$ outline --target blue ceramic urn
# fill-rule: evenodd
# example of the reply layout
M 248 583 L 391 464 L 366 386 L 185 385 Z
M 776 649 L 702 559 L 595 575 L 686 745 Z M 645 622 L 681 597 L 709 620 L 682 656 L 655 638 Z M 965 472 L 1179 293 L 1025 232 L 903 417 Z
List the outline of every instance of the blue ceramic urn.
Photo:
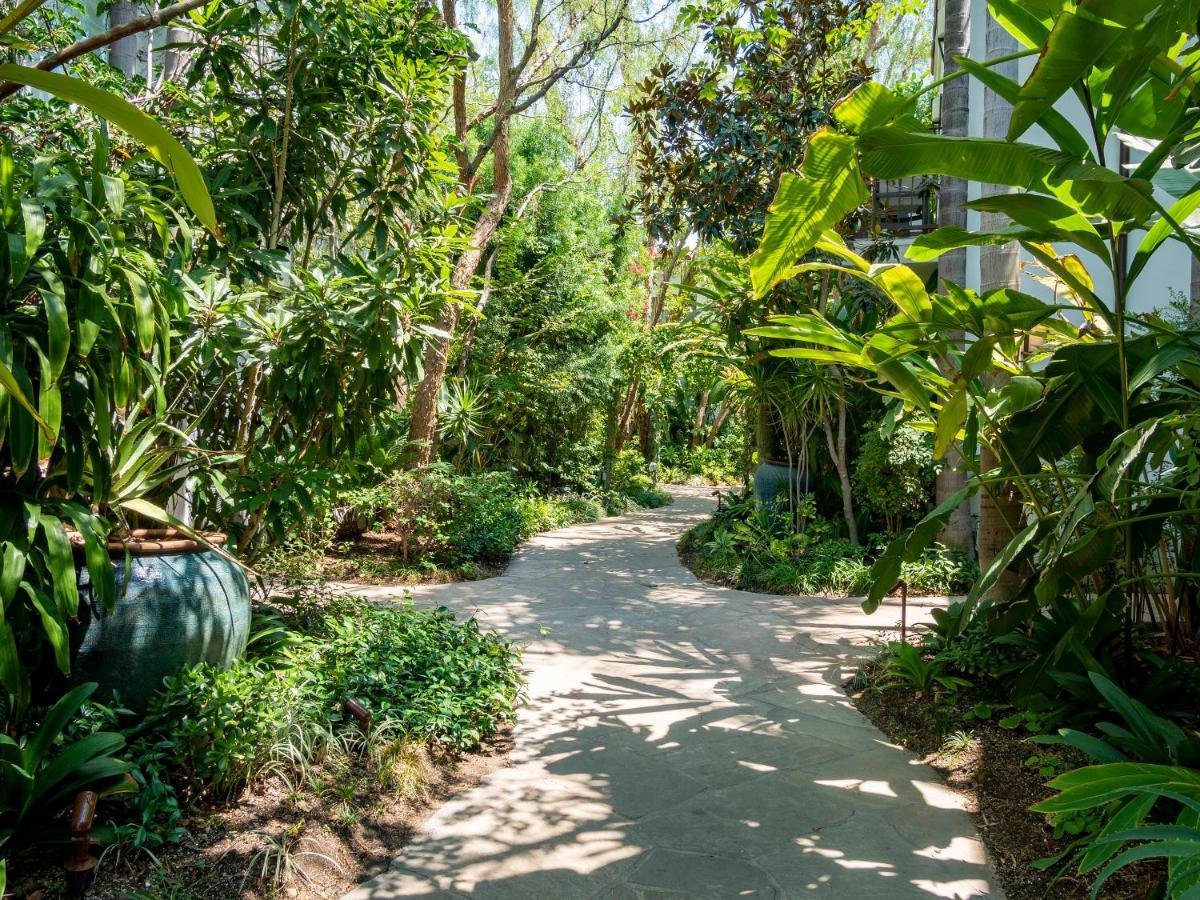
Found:
M 117 598 L 112 611 L 106 611 L 89 588 L 85 569 L 82 574 L 79 621 L 73 629 L 72 677 L 76 682 L 98 681 L 97 699 L 104 700 L 116 691 L 123 706 L 142 712 L 165 678 L 204 661 L 224 669 L 245 653 L 251 615 L 248 582 L 243 568 L 223 554 L 169 529 L 138 529 L 125 542 L 109 544 L 116 576 Z M 205 535 L 210 544 L 223 544 L 223 535 Z

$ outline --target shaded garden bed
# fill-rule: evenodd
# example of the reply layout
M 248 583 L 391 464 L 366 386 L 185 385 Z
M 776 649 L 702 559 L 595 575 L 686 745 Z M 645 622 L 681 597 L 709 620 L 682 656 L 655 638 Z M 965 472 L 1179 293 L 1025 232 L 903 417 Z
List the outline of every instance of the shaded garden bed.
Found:
M 183 842 L 153 855 L 115 849 L 105 854 L 87 896 L 105 900 L 136 898 L 190 898 L 216 900 L 286 896 L 311 900 L 339 896 L 388 868 L 423 823 L 444 801 L 507 764 L 512 732 L 507 728 L 472 753 L 435 755 L 422 751 L 405 756 L 402 770 L 384 775 L 370 753 L 341 755 L 313 767 L 300 788 L 288 777 L 272 777 L 227 806 L 198 805 L 179 823 L 189 831 Z M 68 887 L 59 854 L 42 854 L 15 861 L 11 887 L 19 898 L 75 897 Z
M 60 722 L 59 758 L 99 742 L 120 758 L 118 771 L 133 779 L 100 800 L 91 835 L 100 875 L 91 896 L 206 898 L 286 896 L 332 897 L 383 868 L 436 803 L 501 765 L 524 690 L 519 647 L 470 620 L 459 622 L 445 609 L 423 610 L 322 592 L 310 587 L 256 606 L 249 653 L 225 670 L 202 664 L 167 678 L 144 710 L 132 711 L 107 692 L 81 696 L 61 715 L 49 711 L 44 718 Z M 30 828 L 45 828 L 45 838 L 28 841 L 20 831 L 13 838 L 7 875 L 18 897 L 70 896 L 63 871 L 68 795 L 28 814 Z
M 1031 811 L 1029 807 L 1055 793 L 1045 785 L 1048 777 L 1090 763 L 1086 757 L 1068 747 L 1045 747 L 1031 742 L 1026 731 L 1002 727 L 995 719 L 979 715 L 990 711 L 988 703 L 979 704 L 970 692 L 962 692 L 954 702 L 934 700 L 902 690 L 880 690 L 870 685 L 872 670 L 870 666 L 844 686 L 852 702 L 885 736 L 911 751 L 943 777 L 948 786 L 965 799 L 965 807 L 974 820 L 1008 900 L 1087 900 L 1093 883 L 1058 865 L 1039 867 L 1033 863 L 1064 853 L 1074 837 L 1064 832 L 1058 834 L 1045 815 Z M 1144 863 L 1122 870 L 1105 884 L 1099 896 L 1111 900 L 1133 900 L 1152 896 L 1162 868 L 1154 863 Z
M 748 498 L 727 504 L 712 517 L 687 531 L 678 543 L 679 557 L 684 566 L 705 582 L 742 590 L 776 594 L 838 597 L 862 595 L 870 588 L 870 566 L 885 544 L 880 540 L 859 547 L 836 535 L 831 522 L 816 517 L 806 523 L 803 532 L 795 533 L 773 521 Z M 978 568 L 961 553 L 937 545 L 926 552 L 916 563 L 905 564 L 902 574 L 912 595 L 947 596 L 966 592 L 978 574 Z
M 432 561 L 408 562 L 402 557 L 398 536 L 385 532 L 366 532 L 355 541 L 335 543 L 321 558 L 317 564 L 317 572 L 324 580 L 356 584 L 389 585 L 402 586 L 424 584 L 436 584 L 478 580 L 497 576 L 506 570 L 511 558 L 511 553 L 499 558 L 463 561 L 455 565 L 442 565 Z

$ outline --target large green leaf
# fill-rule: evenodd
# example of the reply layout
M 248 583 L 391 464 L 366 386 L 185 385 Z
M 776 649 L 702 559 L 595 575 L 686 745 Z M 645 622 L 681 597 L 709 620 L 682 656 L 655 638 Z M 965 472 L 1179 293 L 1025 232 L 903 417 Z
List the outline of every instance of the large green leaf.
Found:
M 951 495 L 906 533 L 896 537 L 875 562 L 870 570 L 871 584 L 869 594 L 862 604 L 864 611 L 869 614 L 877 610 L 883 598 L 900 579 L 903 563 L 916 561 L 937 536 L 956 509 L 977 491 L 977 484 L 972 480 L 963 488 Z
M 958 438 L 958 434 L 966 418 L 968 410 L 966 388 L 961 388 L 953 393 L 940 410 L 936 422 L 933 456 L 936 461 L 942 459 Z
M 796 316 L 776 316 L 771 319 L 772 325 L 748 329 L 743 333 L 752 336 L 784 339 L 815 344 L 858 356 L 862 360 L 863 339 L 859 337 L 843 331 L 818 314 L 804 314 Z
M 1182 767 L 1132 762 L 1121 762 L 1075 769 L 1051 780 L 1048 785 L 1061 793 L 1032 806 L 1035 811 L 1047 813 L 1066 812 L 1088 809 L 1128 795 L 1149 790 L 1172 794 L 1193 802 L 1200 800 L 1200 771 Z
M 793 266 L 814 247 L 825 231 L 835 225 L 848 213 L 867 200 L 869 195 L 855 157 L 855 138 L 821 129 L 810 140 L 799 174 L 785 174 L 767 216 L 762 242 L 750 259 L 751 281 L 756 294 L 761 296 L 790 275 Z
M 1159 247 L 1173 234 L 1177 234 L 1176 228 L 1183 225 L 1200 207 L 1200 184 L 1196 184 L 1191 187 L 1191 192 L 1176 201 L 1169 209 L 1166 215 L 1160 217 L 1147 232 L 1136 251 L 1127 278 L 1128 282 L 1134 281 L 1141 273 Z M 1200 243 L 1196 242 L 1192 246 Z
M 936 174 L 978 182 L 1006 185 L 1053 196 L 1083 215 L 1122 221 L 1146 222 L 1157 210 L 1149 181 L 1123 177 L 1108 169 L 1054 149 L 993 139 L 956 137 L 917 133 L 886 125 L 863 134 L 858 141 L 862 171 L 877 178 L 890 179 Z
M 170 171 L 178 184 L 182 197 L 201 222 L 215 234 L 220 234 L 212 201 L 199 168 L 183 146 L 159 123 L 120 97 L 75 78 L 26 66 L 0 63 L 0 79 L 34 87 L 59 98 L 85 107 L 144 144 L 150 154 Z
M 894 119 L 897 115 L 911 110 L 914 106 L 917 98 L 913 96 L 901 96 L 878 82 L 868 81 L 857 88 L 835 106 L 832 112 L 834 119 L 847 130 L 858 133 L 886 124 Z
M 107 547 L 108 530 L 104 523 L 82 504 L 64 501 L 56 508 L 69 518 L 82 538 L 84 545 L 85 558 L 92 589 L 97 599 L 105 609 L 111 610 L 116 599 L 115 573 Z
M 24 766 L 29 771 L 34 772 L 49 754 L 55 742 L 69 723 L 73 720 L 82 704 L 94 693 L 98 686 L 94 681 L 76 686 L 59 698 L 47 712 L 37 730 L 27 742 L 23 751 Z
M 1042 0 L 988 0 L 988 10 L 993 18 L 1020 43 L 1029 48 L 1041 48 L 1047 40 L 1053 20 L 1053 14 L 1047 8 L 1056 5 Z
M 961 618 L 961 625 L 966 625 L 972 612 L 982 597 L 986 594 L 1015 559 L 1024 552 L 1037 535 L 1039 528 L 1039 522 L 1035 521 L 1030 523 L 1014 536 L 997 556 L 992 559 L 972 588 L 963 602 L 965 612 Z
M 48 375 L 51 380 L 56 381 L 62 373 L 70 350 L 71 332 L 64 286 L 60 278 L 54 273 L 47 270 L 42 274 L 47 286 L 39 292 L 44 305 L 47 327 L 47 357 L 49 364 Z
M 1042 233 L 1034 232 L 1018 226 L 1012 226 L 998 231 L 972 231 L 956 226 L 945 226 L 915 239 L 906 252 L 906 256 L 915 262 L 927 262 L 937 259 L 946 253 L 962 248 L 976 246 L 1000 246 L 1020 240 L 1030 240 L 1043 241 L 1060 239 Z
M 1057 199 L 1036 194 L 1006 192 L 993 194 L 962 204 L 968 209 L 983 212 L 1000 213 L 1033 233 L 1045 234 L 1047 240 L 1075 243 L 1098 256 L 1107 263 L 1110 259 L 1108 247 L 1096 227 L 1084 216 Z
M 1059 15 L 1046 41 L 1040 58 L 1029 78 L 1022 87 L 1019 99 L 1013 108 L 1008 137 L 1014 141 L 1037 122 L 1045 111 L 1053 107 L 1060 97 L 1084 79 L 1128 29 L 1136 25 L 1150 12 L 1159 6 L 1162 0 L 1081 0 Z
M 65 529 L 61 521 L 54 515 L 39 513 L 38 517 L 46 542 L 46 559 L 52 579 L 51 585 L 55 601 L 62 619 L 72 618 L 78 613 L 79 600 L 73 551 Z
M 1086 139 L 1070 122 L 1065 116 L 1056 109 L 1050 108 L 1043 112 L 1037 123 L 1063 151 L 1081 159 L 1092 159 L 1093 155 Z M 960 56 L 955 58 L 959 65 L 987 87 L 1012 104 L 1018 102 L 1021 86 L 985 65 L 969 58 Z
M 6 396 L 14 398 L 43 430 L 48 430 L 48 426 L 41 419 L 36 408 L 31 401 L 32 386 L 23 370 L 14 364 L 12 357 L 12 347 L 10 333 L 4 324 L 0 322 L 0 387 Z

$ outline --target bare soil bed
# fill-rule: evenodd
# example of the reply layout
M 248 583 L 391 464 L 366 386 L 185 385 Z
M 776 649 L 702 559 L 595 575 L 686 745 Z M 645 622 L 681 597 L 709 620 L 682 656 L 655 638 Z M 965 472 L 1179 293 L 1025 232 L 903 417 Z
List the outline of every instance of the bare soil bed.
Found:
M 940 773 L 950 787 L 963 796 L 985 844 L 1007 900 L 1087 900 L 1093 883 L 1056 864 L 1044 870 L 1034 867 L 1033 862 L 1062 853 L 1072 841 L 1070 837 L 1056 837 L 1045 815 L 1030 811 L 1029 806 L 1051 795 L 1039 765 L 1027 764 L 1031 757 L 1054 757 L 1058 772 L 1089 763 L 1086 758 L 1067 747 L 1048 747 L 1030 743 L 1025 732 L 1000 727 L 994 720 L 967 718 L 976 701 L 964 694 L 956 704 L 936 704 L 903 690 L 858 690 L 853 680 L 845 686 L 852 702 L 888 737 L 921 757 L 922 761 Z M 1162 870 L 1156 863 L 1145 863 L 1125 869 L 1107 881 L 1099 897 L 1109 900 L 1139 900 L 1151 897 Z
M 493 739 L 474 754 L 428 759 L 422 784 L 401 794 L 380 784 L 367 765 L 345 758 L 314 768 L 304 786 L 296 788 L 273 776 L 226 807 L 193 807 L 184 823 L 190 835 L 179 845 L 154 854 L 106 851 L 87 897 L 99 900 L 170 898 L 177 900 L 253 900 L 280 897 L 320 900 L 337 897 L 385 869 L 398 856 L 425 819 L 448 798 L 508 764 L 510 730 Z M 61 865 L 63 851 L 10 860 L 8 896 L 37 900 L 80 896 L 68 889 Z

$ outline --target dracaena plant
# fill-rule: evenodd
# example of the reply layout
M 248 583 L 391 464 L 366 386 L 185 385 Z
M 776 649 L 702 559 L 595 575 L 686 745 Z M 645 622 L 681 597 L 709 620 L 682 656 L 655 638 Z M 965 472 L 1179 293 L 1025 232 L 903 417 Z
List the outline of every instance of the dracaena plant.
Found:
M 19 722 L 31 700 L 34 684 L 48 685 L 53 670 L 70 670 L 68 625 L 80 606 L 74 545 L 80 544 L 97 598 L 109 606 L 115 597 L 114 573 L 105 545 L 111 523 L 104 513 L 166 516 L 131 484 L 133 457 L 145 457 L 159 436 L 144 428 L 142 439 L 130 447 L 126 428 L 135 410 L 165 410 L 161 376 L 169 362 L 173 297 L 165 272 L 189 241 L 186 222 L 136 181 L 109 169 L 106 141 L 98 137 L 92 165 L 64 156 L 41 159 L 0 149 L 0 409 L 0 552 L 4 556 L 0 589 L 0 682 L 8 728 Z M 180 143 L 158 123 L 121 98 L 71 76 L 13 63 L 0 63 L 0 97 L 24 84 L 85 108 L 141 143 L 173 176 L 181 197 L 201 223 L 216 232 L 213 206 L 200 171 Z M 45 0 L 23 0 L 0 19 L 0 42 L 13 43 L 19 27 Z
M 1200 340 L 1195 332 L 1157 316 L 1130 313 L 1129 295 L 1168 240 L 1198 249 L 1187 219 L 1200 207 L 1200 191 L 1184 168 L 1168 173 L 1179 199 L 1163 204 L 1154 188 L 1172 163 L 1185 164 L 1200 137 L 1196 2 L 1082 0 L 1077 4 L 991 0 L 991 13 L 1039 62 L 1022 85 L 966 58 L 954 77 L 976 78 L 1014 105 L 1008 139 L 962 138 L 930 133 L 912 113 L 915 101 L 870 82 L 853 92 L 834 111 L 835 124 L 812 137 L 800 172 L 784 176 L 750 271 L 759 294 L 796 275 L 814 270 L 869 284 L 892 303 L 892 316 L 878 327 L 856 335 L 820 313 L 781 317 L 752 334 L 786 341 L 774 353 L 843 367 L 905 406 L 913 420 L 934 432 L 938 458 L 958 441 L 974 474 L 966 487 L 892 544 L 876 565 L 867 608 L 872 610 L 899 575 L 901 563 L 918 555 L 967 494 L 980 490 L 1017 492 L 1024 508 L 1009 544 L 990 564 L 947 629 L 957 631 L 1004 571 L 1024 567 L 1021 587 L 1000 612 L 1028 621 L 1040 606 L 1065 595 L 1087 610 L 1098 596 L 1124 607 L 1148 604 L 1174 650 L 1190 639 L 1185 610 L 1194 586 L 1199 463 L 1194 436 L 1200 421 Z M 1012 287 L 979 293 L 953 283 L 935 294 L 903 263 L 872 264 L 851 250 L 833 229 L 867 197 L 868 180 L 938 174 L 1011 188 L 966 204 L 973 210 L 1007 216 L 1008 226 L 992 229 L 942 228 L 913 242 L 908 259 L 927 262 L 954 248 L 1018 243 L 1042 268 L 1054 294 L 1049 301 Z M 1125 172 L 1111 168 L 1104 154 L 1110 135 L 1133 135 L 1149 150 Z M 1053 106 L 1068 93 L 1077 96 L 1086 118 L 1086 133 L 1076 130 Z M 1054 147 L 1021 140 L 1037 123 Z M 983 446 L 998 463 L 982 472 L 978 459 Z

